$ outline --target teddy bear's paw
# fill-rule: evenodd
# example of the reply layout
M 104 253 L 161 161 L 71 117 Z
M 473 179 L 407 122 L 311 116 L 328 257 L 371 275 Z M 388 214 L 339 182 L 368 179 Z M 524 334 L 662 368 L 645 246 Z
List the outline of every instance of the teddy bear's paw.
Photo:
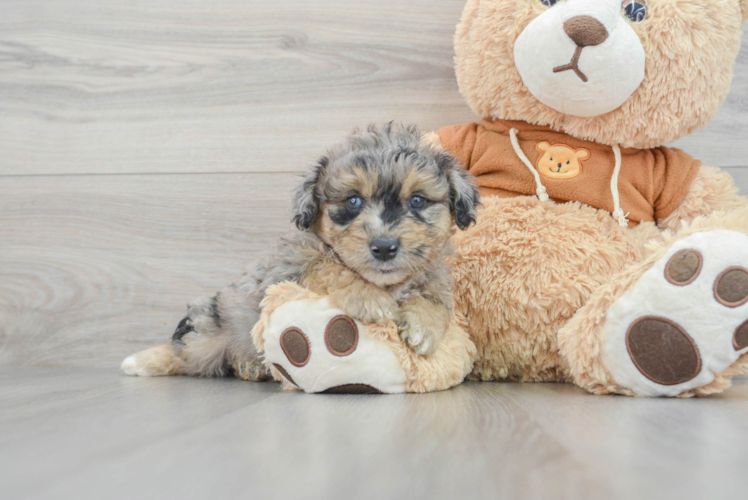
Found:
M 697 233 L 675 243 L 664 257 L 643 275 L 636 284 L 614 303 L 609 312 L 604 328 L 603 360 L 616 382 L 642 396 L 673 396 L 710 383 L 716 374 L 726 369 L 748 350 L 748 236 L 733 231 L 717 230 L 709 232 Z
M 405 391 L 406 375 L 396 356 L 386 343 L 375 336 L 367 333 L 366 326 L 344 314 L 341 310 L 332 307 L 326 298 L 290 301 L 280 306 L 272 314 L 264 335 L 265 362 L 292 387 L 311 393 L 397 393 Z

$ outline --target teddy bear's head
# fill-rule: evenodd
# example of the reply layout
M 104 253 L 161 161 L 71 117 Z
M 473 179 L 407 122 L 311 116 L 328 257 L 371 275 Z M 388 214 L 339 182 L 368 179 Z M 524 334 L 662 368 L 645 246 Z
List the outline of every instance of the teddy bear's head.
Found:
M 733 66 L 739 50 L 743 22 L 748 16 L 748 0 L 468 0 L 455 39 L 458 83 L 462 92 L 473 109 L 484 118 L 519 120 L 550 126 L 582 139 L 628 147 L 649 148 L 673 141 L 709 123 L 729 91 Z

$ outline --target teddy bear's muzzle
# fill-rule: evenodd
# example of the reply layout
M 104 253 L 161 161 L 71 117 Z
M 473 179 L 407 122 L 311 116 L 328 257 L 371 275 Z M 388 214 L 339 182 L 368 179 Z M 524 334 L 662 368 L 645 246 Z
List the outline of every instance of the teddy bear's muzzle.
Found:
M 645 56 L 642 44 L 635 32 L 623 17 L 620 0 L 569 0 L 553 6 L 537 17 L 526 27 L 517 40 L 514 51 L 516 65 L 522 79 L 529 90 L 540 102 L 564 114 L 581 117 L 593 117 L 608 113 L 620 107 L 640 86 L 644 78 Z

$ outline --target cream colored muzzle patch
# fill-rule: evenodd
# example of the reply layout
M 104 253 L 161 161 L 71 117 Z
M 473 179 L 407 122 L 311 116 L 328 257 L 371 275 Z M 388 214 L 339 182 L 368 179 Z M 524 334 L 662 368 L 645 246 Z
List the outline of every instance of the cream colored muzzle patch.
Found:
M 643 82 L 645 71 L 645 53 L 639 38 L 623 16 L 620 0 L 569 0 L 558 3 L 532 21 L 519 36 L 514 49 L 515 63 L 523 81 L 533 95 L 542 103 L 562 113 L 579 117 L 593 117 L 608 113 L 620 107 Z

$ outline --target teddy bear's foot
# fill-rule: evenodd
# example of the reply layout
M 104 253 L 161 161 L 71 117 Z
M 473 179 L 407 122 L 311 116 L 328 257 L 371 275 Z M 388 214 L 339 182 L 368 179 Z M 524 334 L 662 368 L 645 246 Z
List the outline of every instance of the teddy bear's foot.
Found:
M 294 283 L 287 282 L 272 286 L 267 291 L 261 316 L 252 333 L 255 344 L 275 378 L 284 382 L 284 387 L 298 389 L 311 393 L 382 393 L 427 392 L 444 390 L 461 383 L 472 369 L 477 349 L 467 333 L 464 317 L 454 314 L 449 328 L 433 354 L 429 356 L 419 355 L 402 341 L 394 322 L 364 324 L 351 318 L 332 306 L 327 298 L 316 294 Z
M 365 333 L 365 326 L 330 306 L 326 298 L 290 301 L 276 308 L 264 333 L 265 362 L 291 387 L 312 393 L 399 393 L 405 391 L 406 375 L 393 351 L 384 343 Z
M 694 234 L 675 243 L 663 258 L 644 274 L 637 283 L 611 306 L 604 328 L 603 362 L 617 383 L 642 396 L 675 396 L 711 383 L 717 375 L 727 369 L 748 351 L 748 236 L 734 231 L 717 230 Z

